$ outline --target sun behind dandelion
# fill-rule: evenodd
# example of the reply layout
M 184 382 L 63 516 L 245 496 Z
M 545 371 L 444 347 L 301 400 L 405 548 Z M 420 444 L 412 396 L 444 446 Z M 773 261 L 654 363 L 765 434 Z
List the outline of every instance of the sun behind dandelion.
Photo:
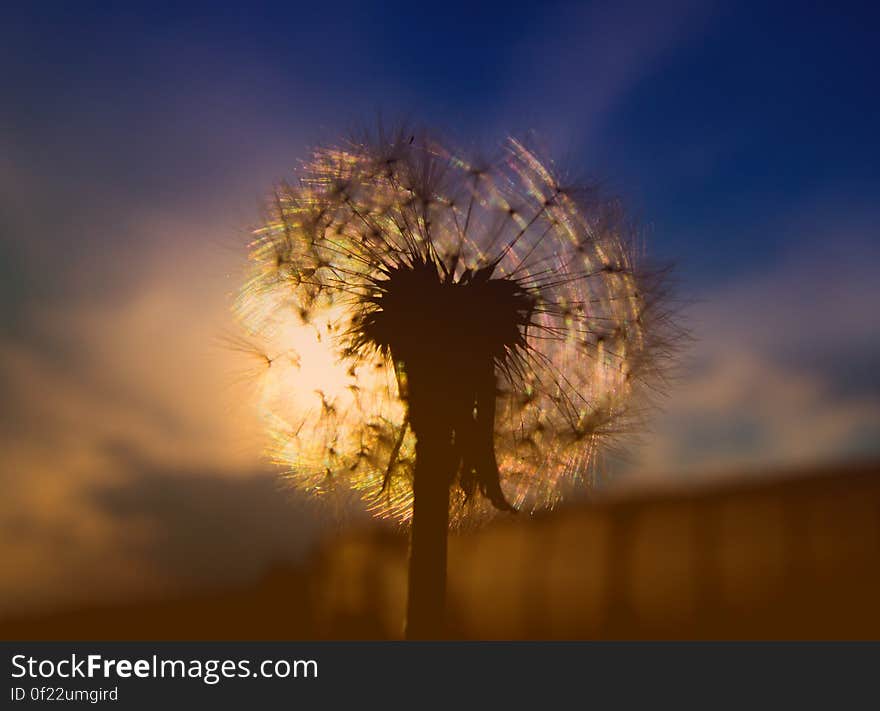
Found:
M 267 344 L 267 352 L 286 356 L 267 360 L 261 399 L 272 432 L 272 459 L 285 467 L 294 485 L 319 495 L 338 490 L 356 490 L 373 513 L 406 521 L 411 517 L 417 448 L 433 438 L 445 444 L 428 454 L 442 459 L 452 494 L 451 513 L 458 520 L 496 510 L 532 510 L 553 506 L 571 490 L 590 481 L 599 449 L 636 422 L 640 392 L 657 376 L 657 364 L 667 347 L 656 281 L 639 271 L 630 238 L 614 204 L 591 192 L 568 189 L 532 151 L 510 139 L 501 161 L 486 165 L 470 163 L 433 140 L 400 133 L 315 151 L 295 182 L 276 189 L 269 219 L 255 234 L 250 257 L 255 267 L 235 306 L 248 332 Z

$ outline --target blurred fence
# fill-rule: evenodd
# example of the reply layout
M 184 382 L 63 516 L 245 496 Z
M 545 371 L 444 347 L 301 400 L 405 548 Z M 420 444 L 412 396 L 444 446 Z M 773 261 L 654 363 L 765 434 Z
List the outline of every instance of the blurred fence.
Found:
M 700 492 L 645 494 L 568 508 L 533 518 L 513 515 L 474 533 L 455 535 L 450 540 L 449 581 L 449 636 L 475 639 L 778 638 L 880 638 L 880 465 L 784 480 L 755 479 Z M 328 543 L 303 567 L 278 566 L 250 586 L 197 593 L 177 599 L 93 606 L 0 621 L 0 639 L 233 639 L 396 638 L 402 635 L 406 590 L 406 539 L 377 527 Z
M 512 519 L 475 533 L 454 536 L 450 542 L 449 581 L 450 634 L 468 638 L 880 638 L 880 471 L 874 466 L 847 472 L 720 488 L 705 492 L 652 495 L 581 506 L 526 520 Z M 377 533 L 338 541 L 319 554 L 308 577 L 316 634 L 331 637 L 400 637 L 405 599 L 405 541 Z

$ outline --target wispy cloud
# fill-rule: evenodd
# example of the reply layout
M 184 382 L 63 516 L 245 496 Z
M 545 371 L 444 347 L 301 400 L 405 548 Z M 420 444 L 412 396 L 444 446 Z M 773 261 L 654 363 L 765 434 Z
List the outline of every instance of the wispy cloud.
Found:
M 504 130 L 533 129 L 554 148 L 554 152 L 578 153 L 594 148 L 611 114 L 629 95 L 640 81 L 646 79 L 670 52 L 699 32 L 711 18 L 709 5 L 686 1 L 661 4 L 630 0 L 621 3 L 603 4 L 570 4 L 536 9 L 531 32 L 513 47 L 507 79 L 507 99 L 498 108 L 498 121 Z
M 731 283 L 707 290 L 687 314 L 696 339 L 683 378 L 673 386 L 665 410 L 655 418 L 654 432 L 643 448 L 637 464 L 641 471 L 698 478 L 724 472 L 802 464 L 880 454 L 880 384 L 866 364 L 880 358 L 880 334 L 873 326 L 880 297 L 874 266 L 880 253 L 871 235 L 873 220 L 861 220 L 844 204 L 831 211 L 814 207 L 786 222 L 800 237 L 778 262 L 768 259 Z

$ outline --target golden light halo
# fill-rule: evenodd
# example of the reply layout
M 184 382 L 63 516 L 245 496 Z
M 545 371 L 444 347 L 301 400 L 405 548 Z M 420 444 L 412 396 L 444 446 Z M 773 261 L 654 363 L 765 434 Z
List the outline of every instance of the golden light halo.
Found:
M 316 150 L 294 183 L 278 187 L 271 202 L 269 219 L 254 234 L 250 255 L 253 271 L 236 300 L 235 311 L 250 334 L 260 340 L 269 356 L 262 378 L 260 404 L 271 434 L 270 455 L 296 487 L 320 495 L 341 489 L 357 491 L 371 512 L 406 522 L 411 515 L 415 437 L 406 424 L 406 404 L 400 397 L 393 362 L 377 353 L 351 352 L 349 328 L 384 261 L 399 259 L 409 241 L 430 250 L 456 276 L 498 260 L 496 274 L 528 286 L 538 305 L 528 330 L 526 367 L 498 373 L 499 391 L 495 427 L 495 445 L 503 490 L 516 509 L 532 511 L 553 506 L 574 488 L 590 480 L 600 446 L 633 424 L 635 391 L 653 376 L 662 341 L 651 282 L 638 272 L 632 247 L 614 204 L 564 187 L 546 164 L 520 142 L 508 140 L 503 159 L 485 168 L 468 163 L 436 142 L 399 133 L 389 138 Z M 492 510 L 485 500 L 453 490 L 452 521 L 488 515 Z

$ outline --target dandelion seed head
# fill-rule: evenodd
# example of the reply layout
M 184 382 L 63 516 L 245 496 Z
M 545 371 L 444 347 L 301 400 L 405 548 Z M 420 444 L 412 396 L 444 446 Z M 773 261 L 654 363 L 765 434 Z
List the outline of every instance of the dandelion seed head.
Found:
M 417 432 L 427 407 L 418 405 L 418 392 L 433 388 L 429 403 L 449 403 L 450 418 L 459 418 L 451 438 L 462 452 L 460 471 L 451 473 L 453 521 L 483 517 L 507 504 L 524 511 L 551 507 L 591 479 L 600 450 L 637 423 L 643 391 L 655 381 L 668 343 L 657 283 L 641 271 L 618 207 L 592 193 L 565 189 L 550 165 L 521 143 L 510 139 L 501 160 L 489 165 L 472 163 L 430 138 L 397 134 L 315 151 L 293 183 L 278 186 L 268 206 L 269 215 L 249 246 L 252 270 L 234 306 L 250 336 L 268 344 L 265 352 L 296 354 L 273 360 L 262 376 L 260 403 L 271 433 L 271 455 L 296 486 L 318 495 L 355 490 L 374 514 L 407 522 L 411 514 Z M 480 464 L 469 430 L 479 430 L 481 419 L 493 448 L 491 466 Z M 496 489 L 484 472 L 495 470 Z

